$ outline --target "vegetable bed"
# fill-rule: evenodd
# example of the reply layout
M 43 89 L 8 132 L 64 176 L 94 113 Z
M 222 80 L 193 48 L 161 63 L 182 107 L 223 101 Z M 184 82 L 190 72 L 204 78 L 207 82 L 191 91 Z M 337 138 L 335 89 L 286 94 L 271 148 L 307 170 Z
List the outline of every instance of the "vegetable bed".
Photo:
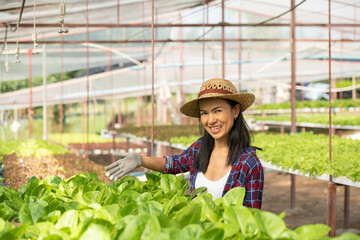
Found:
M 210 194 L 203 193 L 192 200 L 193 195 L 184 194 L 188 187 L 182 176 L 166 175 L 155 173 L 146 173 L 147 181 L 141 182 L 133 177 L 128 177 L 106 184 L 100 181 L 95 174 L 79 174 L 65 180 L 55 176 L 49 176 L 41 181 L 34 177 L 18 191 L 7 187 L 0 187 L 0 239 L 103 239 L 125 239 L 129 240 L 144 239 L 239 239 L 330 239 L 326 236 L 330 228 L 322 224 L 300 226 L 296 230 L 287 229 L 283 219 L 285 213 L 278 216 L 272 213 L 244 207 L 242 203 L 245 192 L 243 188 L 235 188 L 230 191 L 222 198 L 213 201 Z M 356 234 L 346 233 L 333 239 L 360 239 Z M 19 222 L 16 227 L 10 221 Z
M 360 140 L 355 140 L 342 138 L 332 135 L 332 162 L 329 164 L 329 140 L 328 136 L 322 135 L 316 135 L 310 132 L 295 134 L 270 134 L 260 133 L 254 134 L 254 140 L 251 145 L 259 147 L 264 151 L 257 151 L 257 155 L 260 159 L 278 166 L 284 167 L 285 169 L 300 170 L 303 175 L 309 173 L 311 177 L 315 174 L 319 175 L 326 174 L 330 174 L 336 177 L 344 176 L 355 182 L 360 181 Z M 186 147 L 191 144 L 199 138 L 199 136 L 191 136 L 187 137 L 183 136 L 181 137 L 175 137 L 171 138 L 171 143 L 178 143 Z

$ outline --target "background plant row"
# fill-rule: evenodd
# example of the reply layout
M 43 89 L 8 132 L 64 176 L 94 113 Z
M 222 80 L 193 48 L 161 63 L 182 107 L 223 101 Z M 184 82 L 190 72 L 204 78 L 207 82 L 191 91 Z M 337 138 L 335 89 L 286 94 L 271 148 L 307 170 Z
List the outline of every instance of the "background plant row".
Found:
M 335 125 L 348 126 L 346 125 L 356 126 L 360 126 L 360 115 L 345 115 L 335 114 L 337 115 L 332 115 L 331 120 L 332 124 Z M 297 115 L 296 118 L 296 122 L 299 123 L 314 123 L 328 125 L 329 123 L 329 115 L 327 114 L 313 114 L 309 115 Z M 291 121 L 291 116 L 289 115 L 282 115 L 284 116 L 278 115 L 280 116 L 257 116 L 252 118 L 256 121 L 279 121 L 277 122 Z
M 328 108 L 330 103 L 326 100 L 320 100 L 312 101 L 308 100 L 306 101 L 296 101 L 296 108 Z M 340 107 L 345 108 L 356 107 L 360 107 L 360 101 L 358 100 L 344 99 L 342 100 L 334 100 L 331 102 L 333 108 L 336 108 Z M 265 104 L 258 106 L 252 108 L 252 109 L 261 110 L 287 109 L 291 109 L 291 102 L 286 102 L 282 103 L 279 103 Z
M 336 136 L 332 136 L 332 163 L 329 162 L 329 141 L 328 136 L 322 135 L 316 135 L 310 132 L 295 134 L 272 134 L 258 133 L 254 135 L 254 140 L 251 145 L 262 148 L 262 151 L 257 151 L 258 157 L 266 162 L 270 162 L 277 166 L 282 167 L 286 169 L 299 170 L 304 174 L 308 173 L 312 176 L 315 175 L 330 174 L 336 177 L 344 176 L 354 181 L 360 181 L 360 141 L 356 140 L 340 138 Z M 184 146 L 188 146 L 198 139 L 199 136 L 184 137 L 171 137 L 171 143 L 178 143 Z

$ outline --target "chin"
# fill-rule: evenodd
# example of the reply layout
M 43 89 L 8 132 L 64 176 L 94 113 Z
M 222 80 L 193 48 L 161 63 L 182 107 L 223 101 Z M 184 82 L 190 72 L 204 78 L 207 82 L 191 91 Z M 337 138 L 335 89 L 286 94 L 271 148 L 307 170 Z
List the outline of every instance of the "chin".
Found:
M 218 140 L 223 138 L 223 137 L 222 133 L 221 135 L 214 135 L 210 133 L 210 134 L 213 138 L 214 140 Z

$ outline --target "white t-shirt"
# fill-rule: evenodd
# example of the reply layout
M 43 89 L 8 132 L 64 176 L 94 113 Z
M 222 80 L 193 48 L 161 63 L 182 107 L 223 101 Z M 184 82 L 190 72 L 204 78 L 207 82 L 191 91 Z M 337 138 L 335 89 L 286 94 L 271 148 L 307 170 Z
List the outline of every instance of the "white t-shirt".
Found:
M 207 179 L 203 174 L 203 173 L 199 171 L 197 174 L 197 176 L 195 182 L 195 188 L 204 187 L 206 187 L 208 193 L 212 194 L 214 200 L 221 197 L 227 180 L 231 170 L 231 168 L 222 178 L 216 181 L 212 181 Z

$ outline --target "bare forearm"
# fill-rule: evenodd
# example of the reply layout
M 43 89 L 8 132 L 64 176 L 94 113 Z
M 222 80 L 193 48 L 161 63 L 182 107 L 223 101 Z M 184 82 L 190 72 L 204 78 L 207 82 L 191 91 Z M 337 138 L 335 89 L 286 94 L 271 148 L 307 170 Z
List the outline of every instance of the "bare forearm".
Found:
M 155 171 L 162 172 L 164 171 L 165 163 L 165 158 L 161 157 L 150 157 L 142 156 L 142 166 L 144 167 Z

